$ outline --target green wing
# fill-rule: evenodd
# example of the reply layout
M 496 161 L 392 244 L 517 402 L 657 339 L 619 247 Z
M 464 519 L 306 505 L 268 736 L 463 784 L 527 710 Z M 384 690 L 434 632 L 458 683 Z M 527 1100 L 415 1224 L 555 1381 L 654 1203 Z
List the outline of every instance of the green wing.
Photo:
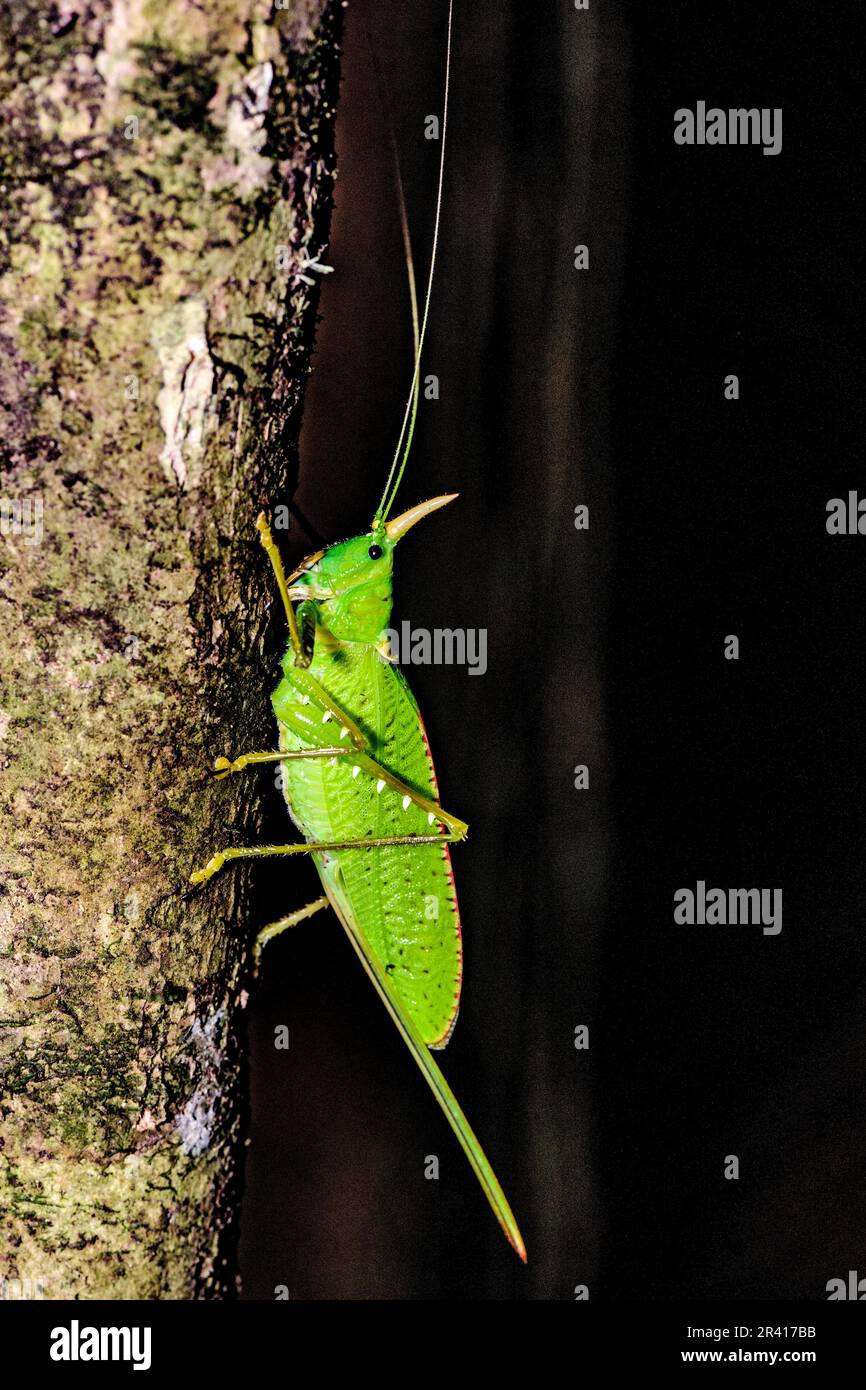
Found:
M 335 852 L 313 856 L 324 882 L 324 862 L 341 865 L 343 899 L 380 961 L 427 1046 L 444 1047 L 456 1022 L 462 978 L 461 928 L 448 844 L 442 843 Z M 372 757 L 414 790 L 435 801 L 438 797 L 434 768 L 417 704 L 400 672 L 381 658 L 374 648 L 357 645 L 311 666 L 311 672 L 370 739 Z M 387 785 L 381 787 L 365 771 L 355 772 L 351 757 L 334 761 L 300 760 L 286 765 L 285 786 L 290 811 L 306 839 L 327 841 L 400 835 L 431 835 L 427 812 Z M 291 749 L 323 738 L 320 712 L 304 702 L 289 676 L 274 699 L 278 717 L 291 714 L 293 725 L 306 721 L 311 728 L 308 741 L 282 726 L 281 746 Z

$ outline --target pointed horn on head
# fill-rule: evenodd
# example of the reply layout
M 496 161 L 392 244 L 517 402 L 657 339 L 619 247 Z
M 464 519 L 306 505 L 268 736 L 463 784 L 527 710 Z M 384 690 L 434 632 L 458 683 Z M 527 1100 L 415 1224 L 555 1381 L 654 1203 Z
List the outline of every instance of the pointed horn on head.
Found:
M 395 542 L 399 539 L 419 521 L 436 510 L 446 505 L 459 495 L 455 493 L 438 496 L 420 503 L 386 522 L 384 530 L 389 539 Z

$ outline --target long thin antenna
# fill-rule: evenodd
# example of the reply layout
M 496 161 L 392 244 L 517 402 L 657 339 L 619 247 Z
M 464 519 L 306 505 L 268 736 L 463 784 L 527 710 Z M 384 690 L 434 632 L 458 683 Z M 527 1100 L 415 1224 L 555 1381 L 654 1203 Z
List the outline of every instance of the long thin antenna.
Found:
M 417 292 L 410 232 L 400 169 L 398 151 L 392 126 L 391 130 L 395 167 L 401 225 L 409 288 L 413 336 L 413 348 L 416 361 L 420 358 L 421 339 L 419 329 L 419 322 Z M 416 371 L 414 382 L 412 409 L 412 426 L 417 414 L 420 386 L 420 376 Z
M 428 321 L 440 229 L 450 80 L 453 0 L 449 0 L 447 30 L 446 63 L 438 183 L 430 268 L 427 282 L 423 317 L 417 343 L 412 384 L 406 405 L 399 438 L 383 494 L 375 515 L 372 529 L 378 529 L 390 513 L 405 470 L 414 434 L 419 394 L 421 357 Z
M 365 5 L 362 11 L 363 25 L 376 82 L 377 91 L 388 136 L 392 157 L 408 283 L 413 339 L 413 361 L 418 359 L 420 349 L 420 339 L 417 292 L 413 251 L 400 164 L 399 152 L 386 84 L 381 69 L 372 32 L 372 25 Z M 413 423 L 417 412 L 420 389 L 420 377 L 415 377 L 412 407 Z M 397 447 L 399 451 L 403 430 Z

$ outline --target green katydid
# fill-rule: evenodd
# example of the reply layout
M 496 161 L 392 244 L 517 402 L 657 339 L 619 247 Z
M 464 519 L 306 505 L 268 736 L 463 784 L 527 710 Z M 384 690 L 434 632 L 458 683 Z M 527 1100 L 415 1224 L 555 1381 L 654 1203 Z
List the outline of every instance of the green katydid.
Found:
M 429 311 L 440 220 L 451 47 L 450 3 L 438 187 L 431 262 L 420 330 L 405 207 L 400 189 L 401 216 L 408 268 L 415 348 L 414 373 L 400 437 L 379 507 L 368 532 L 318 551 L 287 576 L 264 514 L 256 520 L 262 543 L 270 558 L 287 619 L 290 638 L 282 664 L 283 677 L 272 698 L 279 734 L 279 750 L 218 759 L 214 771 L 221 777 L 259 763 L 280 762 L 284 768 L 283 786 L 290 816 L 304 837 L 304 843 L 223 849 L 191 878 L 204 884 L 229 860 L 311 853 L 325 891 L 321 898 L 262 930 L 255 945 L 256 963 L 267 940 L 330 905 L 453 1129 L 510 1243 L 525 1262 L 526 1252 L 515 1218 L 486 1156 L 430 1051 L 446 1045 L 456 1020 L 462 976 L 460 924 L 448 844 L 464 839 L 468 825 L 442 808 L 430 751 L 418 706 L 402 674 L 389 660 L 386 635 L 391 616 L 393 554 L 398 542 L 414 524 L 452 500 L 455 494 L 436 497 L 394 517 L 390 515 L 410 450 L 418 406 L 420 362 Z

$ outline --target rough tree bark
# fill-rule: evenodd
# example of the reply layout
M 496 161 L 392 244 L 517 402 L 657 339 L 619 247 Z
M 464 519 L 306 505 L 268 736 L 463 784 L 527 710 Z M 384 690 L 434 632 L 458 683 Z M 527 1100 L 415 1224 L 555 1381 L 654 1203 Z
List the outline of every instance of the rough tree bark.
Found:
M 253 526 L 258 508 L 288 500 L 315 314 L 315 261 L 328 237 L 338 71 L 340 0 L 80 0 L 13 0 L 0 19 L 0 302 L 0 454 L 2 458 L 0 763 L 4 786 L 0 912 L 0 1002 L 2 1089 L 0 1277 L 18 1294 L 63 1298 L 184 1298 L 230 1296 L 242 1109 L 237 1028 L 244 979 L 246 874 L 231 875 L 205 898 L 184 903 L 178 890 L 230 823 L 255 834 L 255 785 L 241 778 L 202 787 L 202 772 L 217 753 L 272 741 L 259 659 L 271 589 Z

